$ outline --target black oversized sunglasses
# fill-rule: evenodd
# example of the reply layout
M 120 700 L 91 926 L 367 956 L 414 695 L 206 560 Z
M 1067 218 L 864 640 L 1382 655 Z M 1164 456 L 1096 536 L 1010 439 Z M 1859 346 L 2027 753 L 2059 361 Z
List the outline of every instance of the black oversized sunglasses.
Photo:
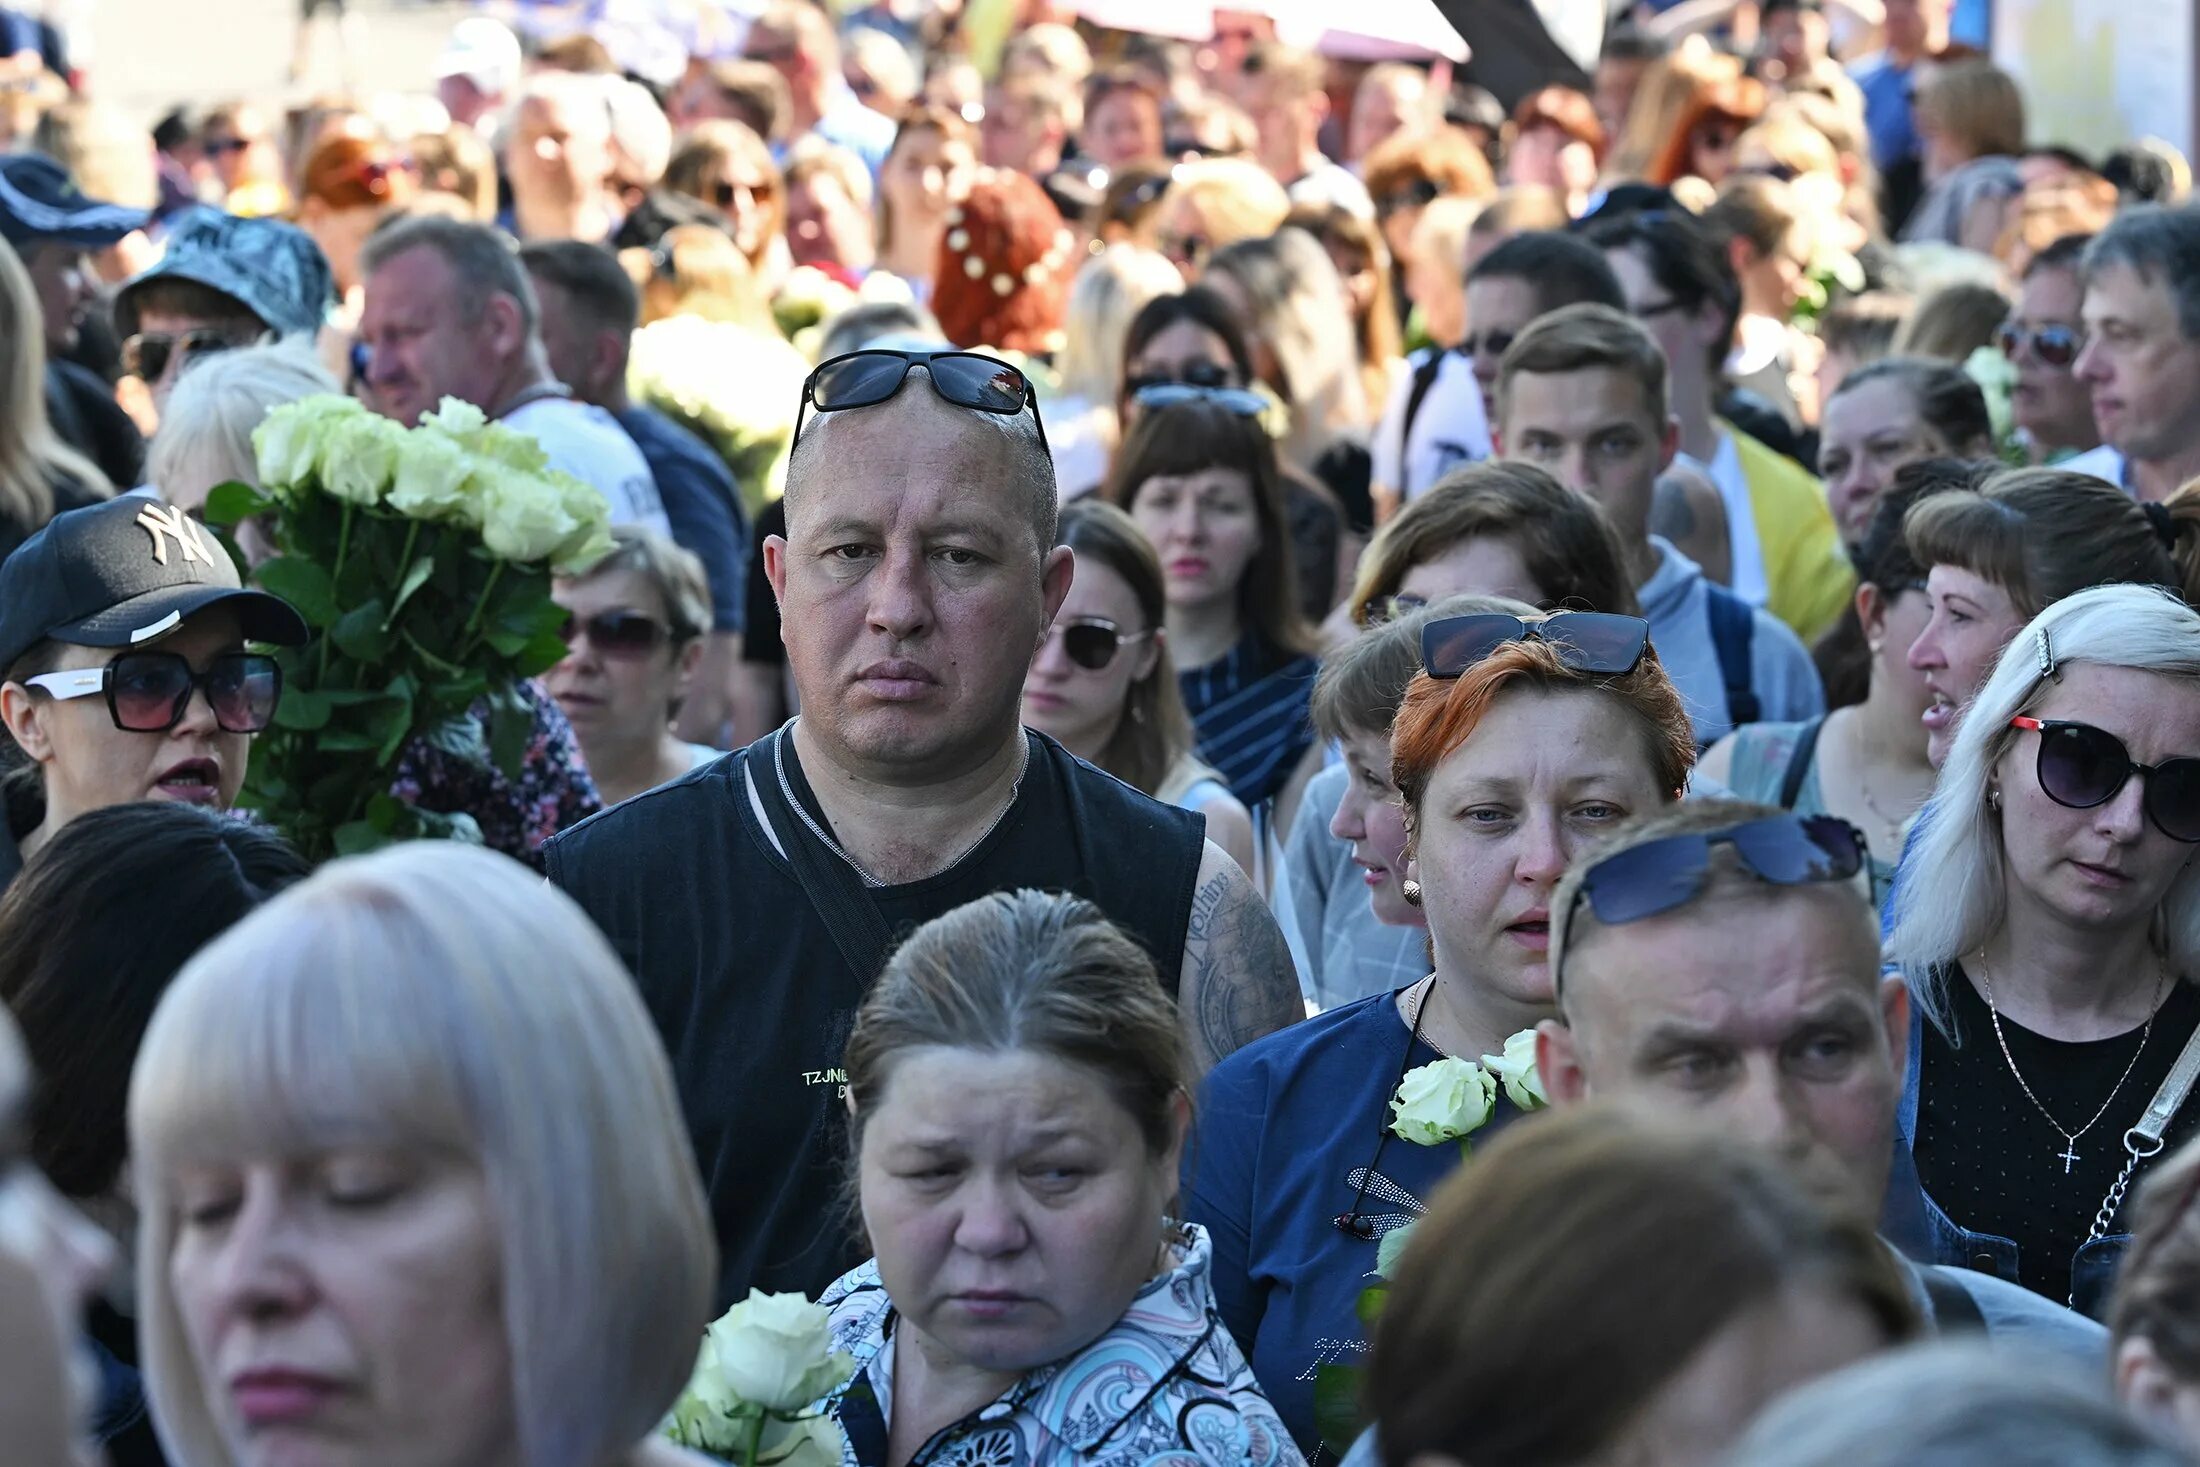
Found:
M 186 367 L 207 356 L 234 349 L 239 345 L 228 332 L 213 328 L 199 328 L 176 333 L 140 332 L 127 337 L 121 345 L 121 366 L 125 375 L 134 376 L 148 384 L 156 383 L 165 376 L 172 359 L 179 359 Z
M 2093 809 L 2113 799 L 2136 772 L 2144 781 L 2143 808 L 2147 817 L 2165 836 L 2182 843 L 2200 843 L 2200 758 L 2180 757 L 2149 766 L 2132 759 L 2126 746 L 2113 734 L 2085 723 L 2038 719 L 2021 715 L 2012 718 L 2010 726 L 2040 734 L 2035 773 L 2041 790 L 2056 803 L 2074 809 Z
M 1123 646 L 1152 636 L 1152 632 L 1125 633 L 1111 620 L 1094 617 L 1057 622 L 1048 636 L 1060 635 L 1064 653 L 1075 666 L 1088 671 L 1099 672 L 1110 666 Z
M 559 633 L 570 650 L 579 636 L 585 635 L 591 648 L 600 656 L 614 660 L 634 660 L 648 657 L 669 639 L 670 631 L 666 624 L 641 612 L 629 610 L 612 610 L 583 618 L 568 616 Z
M 1584 899 L 1602 924 L 1619 925 L 1645 920 L 1683 906 L 1702 893 L 1716 846 L 1731 844 L 1744 870 L 1767 883 L 1784 886 L 1840 882 L 1856 877 L 1866 860 L 1865 839 L 1855 827 L 1835 817 L 1784 814 L 1753 820 L 1711 832 L 1680 834 L 1643 843 L 1600 860 L 1588 867 L 1565 915 L 1569 921 Z
M 1645 618 L 1608 613 L 1562 612 L 1532 622 L 1505 614 L 1480 614 L 1444 618 L 1430 623 L 1421 631 L 1422 666 L 1434 678 L 1456 678 L 1507 642 L 1535 640 L 1551 645 L 1566 665 L 1590 673 L 1617 675 L 1632 672 L 1640 663 L 1649 644 L 1649 624 Z
M 956 406 L 1009 417 L 1030 409 L 1042 449 L 1047 443 L 1034 386 L 1021 370 L 1008 363 L 986 355 L 958 351 L 936 352 L 869 348 L 835 357 L 819 365 L 805 381 L 794 437 L 799 442 L 804 416 L 811 407 L 822 413 L 872 406 L 889 400 L 901 389 L 912 366 L 923 366 L 935 393 Z
M 272 655 L 238 652 L 217 655 L 203 671 L 196 671 L 180 653 L 157 651 L 124 652 L 100 667 L 44 674 L 26 679 L 26 684 L 62 701 L 103 693 L 115 728 L 126 731 L 163 733 L 181 723 L 194 690 L 203 691 L 220 729 L 234 733 L 257 733 L 269 726 L 281 696 L 281 669 Z

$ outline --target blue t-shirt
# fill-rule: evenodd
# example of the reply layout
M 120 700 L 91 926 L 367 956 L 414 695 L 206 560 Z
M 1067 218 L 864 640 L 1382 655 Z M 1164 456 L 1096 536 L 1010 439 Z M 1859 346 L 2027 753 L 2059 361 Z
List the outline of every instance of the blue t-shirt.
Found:
M 1442 1058 L 1426 1041 L 1412 1040 L 1389 992 L 1335 1008 L 1248 1045 L 1216 1065 L 1203 1084 L 1183 1177 L 1186 1219 L 1205 1228 L 1213 1242 L 1213 1286 L 1220 1311 L 1275 1409 L 1311 1462 L 1321 1462 L 1313 1392 L 1319 1366 L 1363 1364 L 1368 1345 L 1355 1309 L 1360 1295 L 1374 1283 L 1378 1243 L 1343 1232 L 1335 1220 L 1356 1210 L 1382 1233 L 1415 1220 L 1462 1159 L 1457 1144 L 1423 1147 L 1388 1134 L 1389 1105 L 1404 1071 Z M 1500 1093 L 1496 1115 L 1473 1139 L 1480 1143 L 1516 1113 Z M 1370 1172 L 1365 1196 L 1355 1204 L 1361 1175 Z
M 614 415 L 642 453 L 654 479 L 674 540 L 701 560 L 709 583 L 715 632 L 737 632 L 743 629 L 749 530 L 732 475 L 724 460 L 697 436 L 656 410 L 636 405 Z
M 1863 96 L 1866 126 L 1874 165 L 1884 172 L 1907 159 L 1917 156 L 1921 147 L 1914 122 L 1911 98 L 1913 67 L 1897 67 L 1883 52 L 1859 62 L 1850 73 Z

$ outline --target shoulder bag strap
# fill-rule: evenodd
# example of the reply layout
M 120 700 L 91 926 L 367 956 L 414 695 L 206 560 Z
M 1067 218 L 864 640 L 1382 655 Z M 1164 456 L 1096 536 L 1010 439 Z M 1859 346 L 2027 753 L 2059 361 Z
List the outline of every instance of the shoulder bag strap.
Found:
M 1814 759 L 1816 747 L 1826 719 L 1822 715 L 1805 724 L 1799 732 L 1796 744 L 1786 765 L 1780 782 L 1778 804 L 1781 809 L 1790 810 L 1794 808 L 1802 786 L 1807 777 Z
M 751 797 L 764 812 L 776 842 L 841 953 L 861 983 L 868 989 L 883 967 L 891 941 L 886 921 L 856 871 L 812 836 L 773 775 L 758 779 L 753 765 L 761 744 L 743 764 Z M 775 770 L 787 728 L 782 727 L 769 745 Z
M 2127 1132 L 2124 1140 L 2127 1162 L 2104 1199 L 2087 1241 L 2094 1242 L 2108 1235 L 2139 1164 L 2163 1151 L 2167 1130 L 2200 1076 L 2200 1025 L 2196 1028 L 2136 1125 Z

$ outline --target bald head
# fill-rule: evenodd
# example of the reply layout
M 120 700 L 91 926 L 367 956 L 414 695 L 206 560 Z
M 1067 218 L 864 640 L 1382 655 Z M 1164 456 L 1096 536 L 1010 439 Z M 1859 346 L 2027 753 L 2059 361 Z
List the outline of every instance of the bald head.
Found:
M 1029 522 L 1035 553 L 1042 558 L 1058 543 L 1059 496 L 1053 462 L 1029 409 L 1010 416 L 953 405 L 932 390 L 925 367 L 913 365 L 899 392 L 882 404 L 829 412 L 809 412 L 790 456 L 786 479 L 786 506 L 791 524 L 814 504 L 829 500 L 833 487 L 857 464 L 890 463 L 905 477 L 946 475 L 949 481 L 982 486 L 1000 496 L 1000 514 Z

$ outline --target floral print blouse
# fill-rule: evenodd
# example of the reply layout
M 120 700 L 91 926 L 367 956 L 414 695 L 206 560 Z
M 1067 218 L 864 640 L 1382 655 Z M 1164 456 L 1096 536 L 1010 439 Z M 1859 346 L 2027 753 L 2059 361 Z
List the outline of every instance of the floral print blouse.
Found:
M 515 686 L 532 713 L 533 725 L 517 776 L 509 778 L 488 762 L 453 755 L 417 738 L 398 752 L 390 793 L 399 800 L 425 810 L 473 817 L 487 847 L 541 868 L 539 849 L 550 837 L 603 808 L 573 728 L 553 699 L 533 680 L 525 680 Z M 472 709 L 474 718 L 486 724 L 489 708 L 485 702 Z
M 1303 1458 L 1270 1406 L 1217 1312 L 1209 1279 L 1211 1248 L 1202 1228 L 1182 1226 L 1174 1268 L 1145 1284 L 1116 1325 L 1076 1355 L 1031 1371 L 997 1401 L 935 1435 L 917 1454 L 910 1467 L 1131 1467 L 1137 1463 L 1181 1467 L 1303 1467 Z M 845 1436 L 843 1467 L 885 1467 L 894 1352 L 889 1348 L 896 1317 L 873 1260 L 838 1280 L 819 1301 L 830 1310 L 834 1347 L 857 1358 L 856 1376 L 832 1407 Z

